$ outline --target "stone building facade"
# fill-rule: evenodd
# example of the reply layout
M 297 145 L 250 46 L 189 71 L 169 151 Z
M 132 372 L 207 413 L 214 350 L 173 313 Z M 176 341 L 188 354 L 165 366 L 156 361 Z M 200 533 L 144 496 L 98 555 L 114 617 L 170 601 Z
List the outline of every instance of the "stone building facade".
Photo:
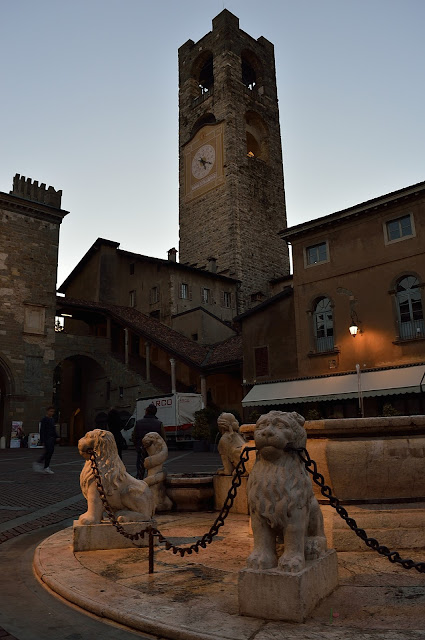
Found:
M 55 364 L 55 327 L 57 262 L 60 224 L 67 212 L 61 209 L 61 192 L 16 174 L 10 194 L 0 193 L 0 397 L 0 435 L 9 435 L 12 421 L 22 421 L 25 432 L 38 431 L 38 422 L 43 415 L 45 406 L 52 402 L 53 390 L 53 372 Z
M 253 406 L 260 406 L 261 396 L 268 399 L 265 405 L 276 404 L 299 410 L 304 416 L 309 409 L 316 409 L 322 417 L 356 417 L 359 412 L 359 383 L 364 412 L 369 416 L 376 416 L 392 410 L 402 414 L 425 413 L 425 186 L 423 182 L 374 199 L 342 211 L 301 224 L 282 232 L 283 239 L 293 246 L 293 310 L 288 307 L 289 299 L 281 299 L 278 295 L 267 304 L 241 317 L 244 348 L 244 377 L 247 384 L 263 382 Z M 268 346 L 269 370 L 262 369 L 264 376 L 259 381 L 255 361 L 255 349 Z M 285 342 L 290 317 L 293 324 L 291 343 Z M 270 323 L 280 313 L 282 325 Z M 263 326 L 271 327 L 265 336 Z M 282 380 L 272 389 L 270 384 Z
M 236 280 L 216 273 L 214 262 L 210 261 L 209 269 L 198 269 L 175 261 L 175 249 L 169 250 L 169 259 L 165 260 L 125 251 L 119 248 L 119 243 L 98 238 L 57 291 L 68 297 L 134 308 L 138 311 L 158 320 L 201 344 L 212 344 L 231 337 L 235 333 L 232 327 L 232 321 L 236 313 L 237 295 L 239 284 Z
M 273 45 L 263 37 L 255 40 L 239 28 L 239 19 L 225 9 L 213 21 L 213 30 L 196 43 L 189 39 L 179 50 L 179 155 L 180 194 L 179 205 L 180 240 L 180 262 L 203 268 L 211 257 L 216 259 L 217 272 L 240 280 L 237 313 L 243 312 L 259 299 L 270 296 L 270 280 L 290 272 L 287 248 L 277 234 L 286 227 L 286 218 L 282 155 Z

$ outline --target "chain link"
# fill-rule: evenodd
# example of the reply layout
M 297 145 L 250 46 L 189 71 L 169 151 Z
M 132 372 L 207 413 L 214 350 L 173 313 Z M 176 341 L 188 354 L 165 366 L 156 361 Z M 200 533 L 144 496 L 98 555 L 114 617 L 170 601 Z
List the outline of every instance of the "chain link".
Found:
M 349 516 L 345 508 L 341 506 L 340 501 L 333 495 L 330 487 L 326 485 L 323 475 L 317 472 L 317 465 L 315 461 L 311 459 L 307 449 L 303 448 L 295 448 L 289 445 L 285 449 L 297 453 L 307 470 L 312 476 L 314 481 L 320 488 L 322 495 L 328 499 L 332 507 L 336 510 L 338 514 L 366 545 L 378 553 L 388 558 L 391 563 L 397 563 L 406 569 L 415 569 L 421 573 L 425 573 L 425 562 L 415 562 L 410 559 L 403 559 L 397 551 L 390 551 L 386 546 L 380 545 L 376 539 L 368 537 L 364 529 L 359 527 L 354 519 Z
M 255 447 L 246 447 L 241 451 L 240 459 L 235 469 L 232 485 L 224 502 L 223 506 L 214 522 L 208 532 L 194 543 L 186 547 L 175 545 L 169 540 L 156 528 L 150 525 L 139 531 L 133 534 L 126 532 L 117 520 L 107 500 L 99 471 L 97 466 L 96 455 L 93 449 L 87 451 L 90 457 L 91 466 L 95 479 L 97 487 L 104 509 L 111 523 L 121 535 L 133 541 L 137 540 L 145 535 L 145 533 L 149 533 L 157 537 L 159 542 L 165 544 L 165 549 L 171 551 L 175 554 L 179 553 L 182 558 L 186 554 L 198 553 L 200 548 L 204 548 L 213 541 L 214 536 L 218 534 L 219 529 L 225 524 L 225 521 L 232 507 L 237 494 L 237 490 L 240 486 L 242 482 L 242 476 L 246 471 L 245 464 L 249 459 L 249 452 L 255 450 Z

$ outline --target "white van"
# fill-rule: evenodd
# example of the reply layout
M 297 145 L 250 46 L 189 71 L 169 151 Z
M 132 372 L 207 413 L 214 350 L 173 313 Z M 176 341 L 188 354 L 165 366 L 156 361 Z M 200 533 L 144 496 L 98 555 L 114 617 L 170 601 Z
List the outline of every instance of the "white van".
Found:
M 128 445 L 132 445 L 132 439 L 133 431 L 136 421 L 144 417 L 147 406 L 153 403 L 157 408 L 157 412 L 156 417 L 163 423 L 165 430 L 168 444 L 182 445 L 193 441 L 192 434 L 192 428 L 195 417 L 194 416 L 195 412 L 200 410 L 204 407 L 201 394 L 191 393 L 181 393 L 177 392 L 160 396 L 148 397 L 139 398 L 136 403 L 136 408 L 121 433 Z

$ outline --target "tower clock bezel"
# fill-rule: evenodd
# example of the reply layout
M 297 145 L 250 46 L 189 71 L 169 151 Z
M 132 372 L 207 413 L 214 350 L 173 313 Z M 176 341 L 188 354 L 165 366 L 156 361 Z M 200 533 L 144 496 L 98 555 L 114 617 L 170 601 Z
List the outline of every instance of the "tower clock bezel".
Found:
M 218 124 L 210 124 L 203 126 L 187 144 L 184 149 L 184 176 L 185 198 L 186 202 L 190 201 L 221 185 L 224 181 L 223 154 L 223 144 L 224 126 L 222 122 Z

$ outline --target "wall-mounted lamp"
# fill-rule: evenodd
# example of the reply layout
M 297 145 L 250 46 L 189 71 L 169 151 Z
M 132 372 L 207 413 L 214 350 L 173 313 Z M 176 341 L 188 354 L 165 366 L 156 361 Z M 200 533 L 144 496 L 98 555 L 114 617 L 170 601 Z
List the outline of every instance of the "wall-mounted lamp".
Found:
M 352 323 L 349 328 L 350 334 L 354 337 L 357 335 L 358 331 L 359 328 L 357 324 L 353 323 Z
M 362 332 L 359 326 L 360 325 L 360 321 L 359 321 L 356 313 L 353 309 L 351 312 L 351 323 L 349 327 L 349 331 L 352 337 L 356 337 L 357 333 L 362 333 Z

